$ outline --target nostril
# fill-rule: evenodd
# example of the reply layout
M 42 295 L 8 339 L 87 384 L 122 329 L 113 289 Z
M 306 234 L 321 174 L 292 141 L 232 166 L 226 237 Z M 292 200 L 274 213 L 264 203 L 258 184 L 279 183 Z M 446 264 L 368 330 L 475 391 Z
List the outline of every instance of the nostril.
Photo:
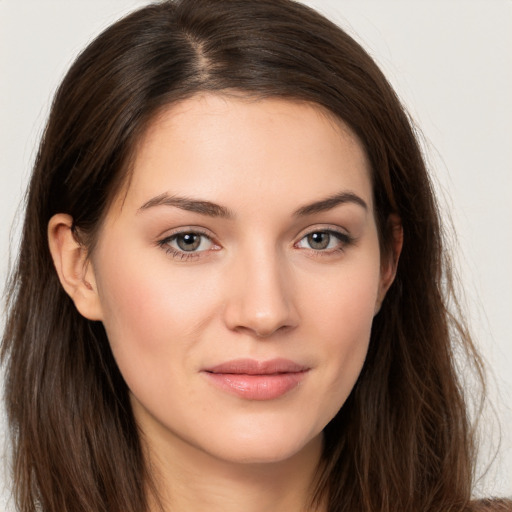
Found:
M 292 327 L 289 325 L 281 325 L 274 329 L 270 329 L 262 330 L 254 329 L 255 335 L 259 338 L 265 338 L 270 336 L 278 332 L 282 333 L 288 330 Z
M 288 321 L 282 321 L 264 324 L 263 322 L 249 321 L 242 323 L 228 325 L 229 328 L 240 333 L 244 333 L 259 339 L 264 340 L 278 334 L 281 335 L 293 329 L 295 324 L 287 320 Z

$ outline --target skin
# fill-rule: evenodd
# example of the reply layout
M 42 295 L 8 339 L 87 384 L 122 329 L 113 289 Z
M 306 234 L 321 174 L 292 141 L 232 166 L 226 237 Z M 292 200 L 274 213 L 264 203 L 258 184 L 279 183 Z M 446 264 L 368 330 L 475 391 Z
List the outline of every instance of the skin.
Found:
M 167 108 L 151 125 L 138 146 L 132 178 L 107 215 L 92 256 L 72 238 L 70 217 L 59 213 L 49 224 L 50 246 L 61 282 L 83 316 L 103 322 L 117 362 L 130 390 L 133 407 L 164 503 L 174 511 L 195 510 L 304 510 L 321 450 L 323 428 L 340 409 L 354 385 L 366 356 L 372 321 L 394 277 L 401 242 L 395 241 L 394 254 L 381 256 L 373 208 L 369 165 L 360 143 L 347 127 L 314 105 L 277 99 L 258 100 L 225 95 L 200 95 Z M 204 370 L 239 357 L 262 361 L 283 357 L 307 368 L 299 385 L 275 399 L 250 400 L 213 385 Z M 189 211 L 191 199 L 220 205 L 222 210 Z M 177 233 L 196 233 L 200 244 L 193 251 L 178 237 Z M 337 195 L 338 201 L 324 202 Z M 303 208 L 316 202 L 317 208 Z

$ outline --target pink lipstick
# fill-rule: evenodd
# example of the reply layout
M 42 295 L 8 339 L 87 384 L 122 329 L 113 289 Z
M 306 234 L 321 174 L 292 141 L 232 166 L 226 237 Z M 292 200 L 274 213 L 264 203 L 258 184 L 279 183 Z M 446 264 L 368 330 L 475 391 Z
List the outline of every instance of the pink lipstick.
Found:
M 276 359 L 264 361 L 258 361 L 250 359 L 237 359 L 220 364 L 202 371 L 212 384 L 227 392 L 249 400 L 270 400 L 279 398 L 298 386 L 305 377 L 309 368 L 286 359 Z

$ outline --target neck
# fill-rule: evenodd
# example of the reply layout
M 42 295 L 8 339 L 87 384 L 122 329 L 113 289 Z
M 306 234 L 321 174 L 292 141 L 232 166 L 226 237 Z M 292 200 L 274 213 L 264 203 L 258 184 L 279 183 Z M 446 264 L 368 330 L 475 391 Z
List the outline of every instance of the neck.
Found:
M 160 504 L 150 504 L 150 512 L 197 512 L 207 510 L 211 512 L 267 512 L 271 510 L 282 512 L 322 512 L 325 508 L 310 508 L 315 476 L 320 457 L 322 441 L 320 436 L 313 440 L 298 453 L 287 459 L 276 462 L 262 463 L 243 463 L 221 460 L 190 446 L 184 442 L 165 447 L 159 446 L 157 451 L 148 446 L 147 450 L 157 492 L 160 499 Z

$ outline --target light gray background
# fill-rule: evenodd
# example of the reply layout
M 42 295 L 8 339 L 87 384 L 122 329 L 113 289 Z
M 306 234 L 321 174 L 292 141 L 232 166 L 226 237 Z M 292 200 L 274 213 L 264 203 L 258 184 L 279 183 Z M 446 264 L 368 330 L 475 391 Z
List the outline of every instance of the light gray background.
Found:
M 368 49 L 386 73 L 423 133 L 424 146 L 441 198 L 446 217 L 451 216 L 459 240 L 453 252 L 459 264 L 461 281 L 465 289 L 468 314 L 478 343 L 491 368 L 490 395 L 501 424 L 501 442 L 496 459 L 476 490 L 478 494 L 512 495 L 512 323 L 510 319 L 512 312 L 512 96 L 512 0 L 312 0 L 306 2 L 339 23 Z M 9 252 L 13 253 L 17 240 L 16 229 L 11 230 L 12 221 L 24 191 L 53 92 L 78 51 L 96 34 L 124 13 L 147 2 L 132 0 L 0 0 L 0 280 L 5 278 Z M 488 412 L 482 424 L 488 428 L 482 452 L 482 469 L 496 449 L 499 434 L 496 416 Z M 8 483 L 4 460 L 0 466 L 0 488 Z M 0 507 L 5 510 L 8 492 L 4 491 Z M 9 249 L 10 232 L 14 245 Z M 0 435 L 5 431 L 0 423 Z

